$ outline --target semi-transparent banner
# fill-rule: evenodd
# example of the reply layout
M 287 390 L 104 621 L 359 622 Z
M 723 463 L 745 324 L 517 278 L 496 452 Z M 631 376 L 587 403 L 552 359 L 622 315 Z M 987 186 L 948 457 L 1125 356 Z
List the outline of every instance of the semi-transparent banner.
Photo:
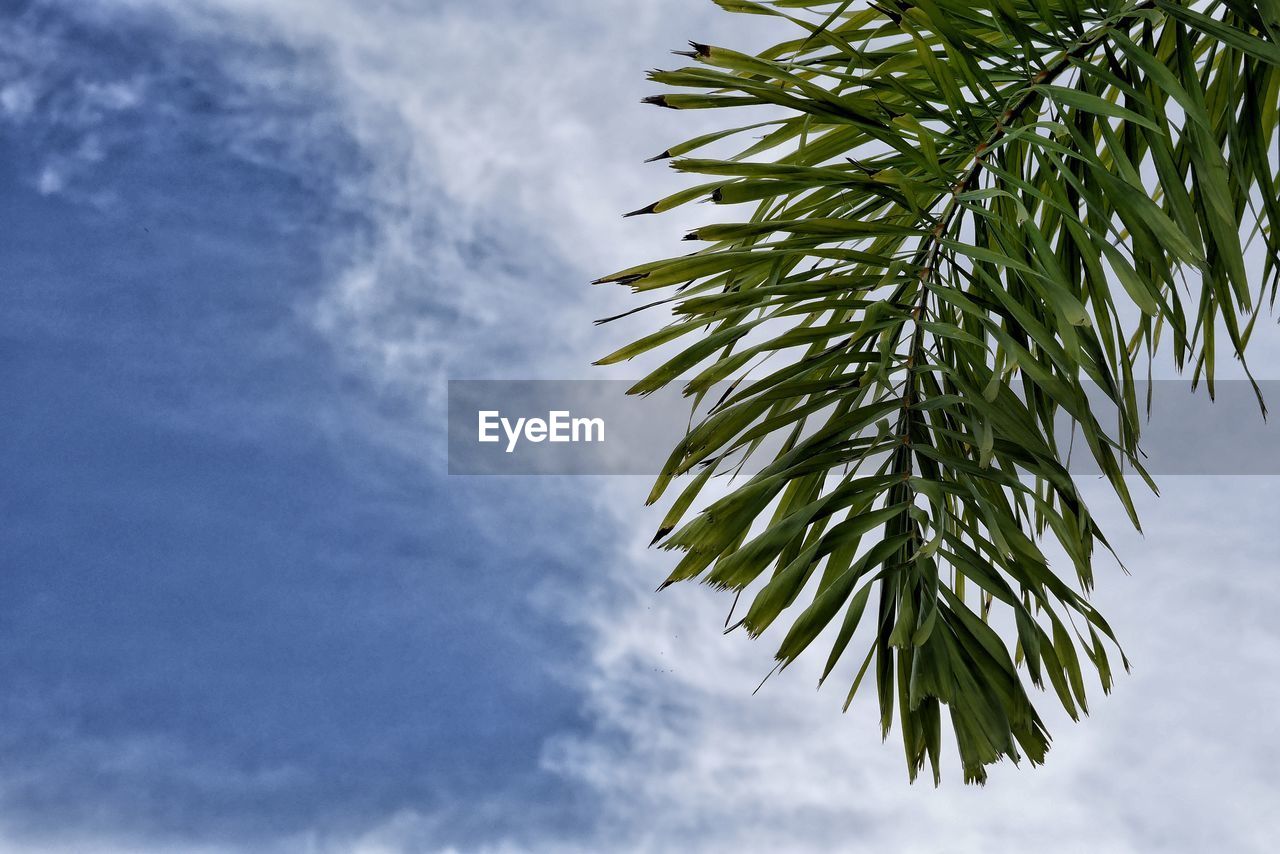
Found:
M 610 380 L 453 380 L 448 389 L 448 462 L 450 475 L 657 475 L 682 437 L 731 391 L 727 385 L 714 388 L 697 401 L 683 395 L 678 384 L 645 397 L 626 395 L 633 382 Z M 1150 391 L 1151 411 L 1141 426 L 1142 465 L 1151 475 L 1280 475 L 1280 427 L 1264 419 L 1253 387 L 1246 381 L 1219 381 L 1212 401 L 1203 385 L 1193 392 L 1187 380 L 1160 380 L 1139 384 L 1137 400 L 1145 402 Z M 1098 466 L 1065 412 L 1059 412 L 1055 440 L 1070 470 L 1082 474 L 1098 473 Z M 771 433 L 742 464 L 741 473 L 751 474 L 770 462 L 789 430 Z M 1086 394 L 1104 430 L 1117 436 L 1114 410 L 1097 387 L 1086 387 Z M 1280 381 L 1260 382 L 1262 397 L 1270 404 L 1280 403 Z M 823 408 L 807 416 L 807 433 L 817 429 L 831 412 Z M 732 467 L 743 457 L 740 452 L 727 458 Z

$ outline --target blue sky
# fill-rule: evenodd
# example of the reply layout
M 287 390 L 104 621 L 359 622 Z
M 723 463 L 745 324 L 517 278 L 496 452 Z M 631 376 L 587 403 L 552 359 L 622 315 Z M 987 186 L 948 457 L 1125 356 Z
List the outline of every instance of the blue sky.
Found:
M 455 483 L 378 442 L 356 423 L 361 418 L 396 418 L 405 405 L 342 367 L 331 344 L 296 309 L 318 294 L 330 272 L 323 248 L 366 227 L 359 212 L 334 205 L 333 175 L 359 175 L 362 158 L 325 102 L 308 90 L 250 99 L 219 68 L 235 60 L 280 67 L 301 61 L 287 50 L 182 42 L 163 23 L 127 19 L 115 30 L 36 4 L 5 16 L 9 36 L 56 44 L 56 60 L 43 68 L 10 59 L 5 70 L 40 80 L 31 113 L 4 126 L 0 157 L 3 295 L 0 452 L 6 525 L 0 533 L 1 765 L 21 779 L 3 792 L 4 814 L 34 833 L 110 818 L 114 830 L 184 834 L 208 841 L 366 821 L 404 808 L 532 785 L 542 739 L 579 721 L 574 694 L 544 661 L 573 662 L 577 644 L 529 610 L 526 597 L 543 578 L 580 574 L 564 552 L 536 541 L 573 500 L 551 507 L 527 499 L 533 484 Z M 234 125 L 278 113 L 313 130 L 304 162 L 282 140 L 254 140 L 250 157 L 233 149 Z M 471 511 L 478 505 L 509 516 L 497 531 Z M 94 96 L 112 86 L 130 89 L 102 107 Z M 587 542 L 574 556 L 590 559 L 600 548 Z M 551 799 L 539 779 L 534 805 Z
M 616 214 L 653 199 L 674 179 L 635 164 L 693 130 L 638 107 L 643 71 L 689 35 L 749 44 L 756 31 L 703 3 L 450 2 L 37 0 L 2 4 L 0 25 L 0 401 L 0 851 L 650 851 L 683 850 L 1017 851 L 1047 833 L 1044 851 L 1263 850 L 1277 828 L 1262 808 L 1275 800 L 1276 589 L 1270 548 L 1256 536 L 1275 522 L 1271 479 L 1174 479 L 1161 503 L 1147 499 L 1148 537 L 1118 536 L 1136 580 L 1108 568 L 1099 593 L 1139 669 L 1078 728 L 1057 719 L 1049 768 L 997 773 L 987 791 L 907 789 L 894 746 L 881 746 L 866 714 L 839 715 L 840 691 L 816 694 L 803 667 L 751 698 L 771 650 L 718 632 L 725 602 L 697 589 L 651 595 L 664 561 L 642 549 L 657 520 L 637 511 L 644 485 L 625 478 L 448 478 L 442 459 L 445 378 L 592 377 L 585 365 L 629 334 L 591 328 L 624 298 L 586 288 L 587 279 L 674 245 L 682 223 L 623 223 Z

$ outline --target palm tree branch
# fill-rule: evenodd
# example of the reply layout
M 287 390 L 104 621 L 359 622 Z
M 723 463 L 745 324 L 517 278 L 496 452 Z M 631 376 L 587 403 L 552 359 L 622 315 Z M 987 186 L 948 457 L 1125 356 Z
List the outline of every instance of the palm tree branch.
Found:
M 886 733 L 897 709 L 912 779 L 928 761 L 938 779 L 942 708 L 948 709 L 967 781 L 982 782 L 986 766 L 1002 757 L 1043 759 L 1049 739 L 1017 676 L 1024 667 L 1035 686 L 1049 685 L 1072 717 L 1087 709 L 1079 650 L 1110 690 L 1109 624 L 1051 569 L 1040 539 L 1056 540 L 1088 592 L 1095 544 L 1111 548 L 1081 499 L 1058 446 L 1056 417 L 1063 413 L 1137 525 L 1125 473 L 1142 474 L 1134 361 L 1157 353 L 1165 329 L 1177 364 L 1190 361 L 1213 389 L 1215 337 L 1220 329 L 1240 357 L 1258 315 L 1242 260 L 1240 230 L 1251 215 L 1265 248 L 1274 297 L 1280 275 L 1275 141 L 1280 92 L 1275 6 L 1153 0 L 1101 8 L 1071 0 L 891 1 L 860 11 L 845 2 L 795 4 L 716 0 L 730 11 L 779 16 L 805 34 L 753 56 L 695 42 L 692 68 L 651 73 L 656 82 L 697 92 L 654 96 L 649 102 L 674 109 L 765 108 L 787 116 L 704 135 L 664 151 L 674 168 L 710 179 L 635 212 L 658 213 L 695 200 L 758 205 L 750 221 L 701 227 L 687 237 L 710 244 L 690 255 L 644 264 L 604 278 L 643 291 L 674 288 L 675 322 L 601 361 L 624 362 L 692 334 L 699 338 L 635 385 L 635 393 L 650 393 L 709 363 L 684 384 L 687 395 L 715 402 L 674 450 L 650 497 L 655 501 L 682 475 L 699 471 L 664 519 L 655 542 L 684 555 L 666 583 L 695 578 L 737 593 L 758 586 L 740 626 L 757 636 L 813 589 L 777 650 L 781 667 L 791 664 L 829 626 L 839 625 L 823 680 L 853 640 L 875 587 L 881 592 L 870 651 L 853 684 L 855 692 L 872 660 Z M 773 454 L 750 479 L 685 520 L 718 471 L 739 472 L 756 453 Z M 703 155 L 752 129 L 766 134 L 733 157 Z M 994 602 L 1009 610 L 1012 652 L 991 622 Z M 786 350 L 801 355 L 751 380 L 760 365 Z M 1115 428 L 1102 427 L 1103 408 L 1114 409 Z M 1085 380 L 1096 383 L 1102 403 L 1086 395 Z

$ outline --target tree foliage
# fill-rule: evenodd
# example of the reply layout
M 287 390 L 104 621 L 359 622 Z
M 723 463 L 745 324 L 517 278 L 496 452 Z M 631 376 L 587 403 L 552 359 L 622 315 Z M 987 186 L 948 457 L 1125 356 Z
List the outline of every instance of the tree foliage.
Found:
M 716 403 L 675 448 L 650 498 L 682 485 L 657 541 L 682 555 L 667 584 L 690 578 L 749 595 L 741 625 L 754 637 L 787 615 L 778 661 L 787 666 L 831 626 L 824 681 L 868 624 L 870 647 L 853 656 L 849 700 L 872 672 L 885 736 L 897 717 L 912 780 L 928 762 L 937 783 L 945 706 L 967 782 L 982 782 L 988 765 L 1005 757 L 1043 762 L 1050 740 L 1022 679 L 1053 693 L 1073 718 L 1087 710 L 1085 679 L 1091 669 L 1109 691 L 1116 662 L 1128 666 L 1108 624 L 1088 600 L 1095 551 L 1108 545 L 1066 466 L 1056 422 L 1064 414 L 1137 525 L 1125 473 L 1145 476 L 1138 448 L 1144 405 L 1136 378 L 1157 354 L 1212 386 L 1217 351 L 1241 358 L 1259 311 L 1280 282 L 1277 111 L 1280 100 L 1280 0 L 1196 2 L 1173 0 L 882 0 L 867 7 L 829 0 L 715 0 L 726 11 L 775 17 L 791 38 L 756 55 L 695 42 L 683 68 L 649 75 L 670 91 L 646 100 L 675 110 L 766 107 L 769 119 L 677 144 L 658 157 L 700 183 L 635 213 L 652 215 L 694 201 L 755 206 L 747 221 L 708 225 L 687 236 L 706 245 L 690 255 L 647 263 L 601 279 L 653 295 L 676 316 L 670 324 L 601 361 L 618 362 L 659 347 L 680 349 L 632 390 L 643 394 L 677 381 L 697 400 L 716 390 Z M 771 436 L 780 443 L 759 471 L 698 512 L 696 499 L 713 475 L 732 470 Z M 1064 579 L 1041 548 L 1050 537 L 1073 568 Z M 1245 250 L 1252 242 L 1266 259 L 1250 280 Z M 696 156 L 746 138 L 733 156 Z M 1100 389 L 1107 416 L 1085 394 Z

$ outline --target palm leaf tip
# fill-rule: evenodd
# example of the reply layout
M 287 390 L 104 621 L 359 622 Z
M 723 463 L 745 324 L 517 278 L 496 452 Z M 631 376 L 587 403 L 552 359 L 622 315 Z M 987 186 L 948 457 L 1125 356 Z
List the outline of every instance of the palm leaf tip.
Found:
M 630 212 L 623 215 L 625 219 L 637 216 L 650 215 L 657 213 L 657 203 L 652 203 L 644 207 Z

